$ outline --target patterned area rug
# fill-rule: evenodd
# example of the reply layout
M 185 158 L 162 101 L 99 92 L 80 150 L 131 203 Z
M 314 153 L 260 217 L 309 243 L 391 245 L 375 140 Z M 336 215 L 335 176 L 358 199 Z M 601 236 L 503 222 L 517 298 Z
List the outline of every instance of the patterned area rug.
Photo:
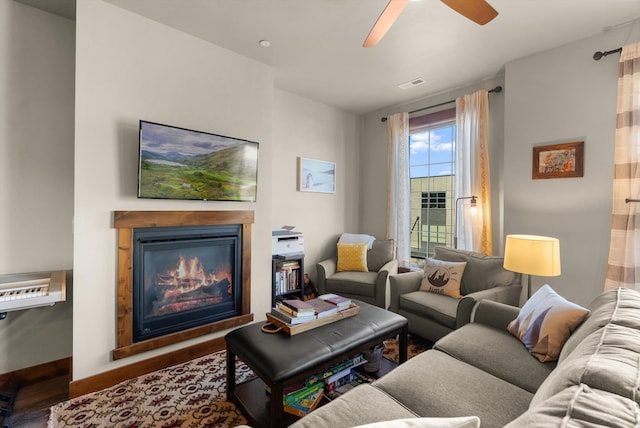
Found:
M 48 428 L 78 427 L 87 428 L 107 427 L 124 428 L 160 427 L 165 428 L 196 428 L 233 427 L 248 423 L 234 404 L 226 400 L 226 359 L 224 350 L 185 363 L 164 369 L 123 382 L 110 388 L 75 398 L 52 406 Z M 240 361 L 235 369 L 239 383 L 254 376 L 250 369 Z
M 141 428 L 145 427 L 164 428 L 226 428 L 246 424 L 247 421 L 234 404 L 226 400 L 226 358 L 224 350 L 207 356 L 131 379 L 109 388 L 62 402 L 52 407 L 48 424 L 48 428 L 64 428 L 68 427 L 87 428 L 109 427 L 118 428 Z M 417 336 L 409 336 L 408 358 L 412 357 L 431 348 L 431 343 Z M 398 342 L 395 338 L 385 341 L 383 357 L 398 362 Z M 254 378 L 254 374 L 243 362 L 237 361 L 236 374 L 238 383 Z

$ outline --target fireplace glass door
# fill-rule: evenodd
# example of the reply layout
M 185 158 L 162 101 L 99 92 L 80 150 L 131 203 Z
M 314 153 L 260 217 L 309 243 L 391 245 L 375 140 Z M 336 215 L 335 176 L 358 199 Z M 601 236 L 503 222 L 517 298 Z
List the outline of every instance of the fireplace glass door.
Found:
M 134 229 L 133 276 L 133 341 L 137 342 L 188 329 L 239 315 L 242 301 L 241 272 L 241 235 L 242 231 L 240 225 L 216 225 L 207 226 L 167 227 Z

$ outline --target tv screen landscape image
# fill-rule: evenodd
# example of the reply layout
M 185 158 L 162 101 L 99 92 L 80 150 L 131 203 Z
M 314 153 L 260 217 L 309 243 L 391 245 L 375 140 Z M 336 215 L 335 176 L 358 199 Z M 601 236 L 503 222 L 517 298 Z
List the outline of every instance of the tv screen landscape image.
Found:
M 150 122 L 141 120 L 139 132 L 139 161 L 138 198 L 179 199 L 220 201 L 256 201 L 257 183 L 258 143 L 240 139 Z

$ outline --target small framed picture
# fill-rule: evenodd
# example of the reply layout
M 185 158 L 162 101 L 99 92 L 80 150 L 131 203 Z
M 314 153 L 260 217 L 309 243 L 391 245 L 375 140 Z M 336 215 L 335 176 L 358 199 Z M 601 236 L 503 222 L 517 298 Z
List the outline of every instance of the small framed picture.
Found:
M 566 143 L 540 146 L 533 147 L 532 172 L 532 179 L 566 178 L 573 177 L 583 177 L 584 173 L 583 162 L 584 164 L 584 141 Z
M 304 158 L 298 157 L 298 190 L 306 192 L 335 193 L 336 185 L 336 163 L 331 162 Z

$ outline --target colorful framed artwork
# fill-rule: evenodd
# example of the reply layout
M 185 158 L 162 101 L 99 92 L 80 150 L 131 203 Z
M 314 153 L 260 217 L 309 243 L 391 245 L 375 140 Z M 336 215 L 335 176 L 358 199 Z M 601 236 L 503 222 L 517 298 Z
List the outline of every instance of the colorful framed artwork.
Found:
M 336 185 L 336 164 L 332 162 L 303 158 L 298 158 L 298 190 L 305 192 L 335 193 Z
M 533 147 L 532 172 L 532 179 L 566 178 L 575 177 L 583 177 L 584 173 L 584 140 L 577 142 L 573 142 Z

